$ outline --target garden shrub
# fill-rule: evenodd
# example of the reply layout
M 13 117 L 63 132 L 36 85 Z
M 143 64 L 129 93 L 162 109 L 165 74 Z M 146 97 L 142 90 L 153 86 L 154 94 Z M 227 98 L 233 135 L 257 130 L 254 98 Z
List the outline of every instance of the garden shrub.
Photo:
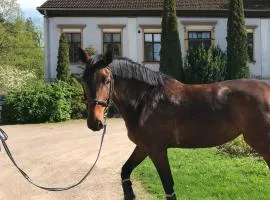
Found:
M 72 90 L 69 84 L 60 81 L 52 84 L 46 84 L 42 82 L 36 82 L 23 88 L 20 90 L 15 90 L 8 93 L 5 104 L 3 107 L 3 114 L 2 116 L 4 123 L 33 123 L 52 122 L 56 122 L 68 120 L 71 118 L 72 109 L 72 105 L 71 101 L 72 97 Z
M 187 55 L 185 59 L 184 70 L 185 78 L 185 82 L 188 83 L 196 84 L 211 83 L 225 80 L 226 76 L 226 57 L 224 52 L 218 47 L 213 47 L 213 46 L 207 49 L 203 47 L 197 48 L 193 48 L 189 49 Z
M 33 82 L 37 81 L 38 78 L 37 77 L 35 73 L 29 70 L 23 70 L 13 67 L 15 66 L 0 65 L 0 90 L 6 93 L 13 90 L 19 90 L 23 87 Z
M 53 90 L 53 94 L 51 94 L 52 99 L 54 102 L 54 106 L 53 106 L 55 111 L 53 112 L 49 120 L 51 122 L 56 122 L 63 121 L 71 119 L 72 109 L 72 95 L 73 97 L 72 89 L 69 85 L 68 83 L 60 81 L 57 82 L 52 84 L 51 85 Z
M 254 156 L 258 155 L 254 149 L 252 149 L 244 140 L 242 135 L 231 142 L 225 144 L 218 147 L 217 148 L 219 153 L 226 154 L 232 156 Z
M 120 117 L 120 115 L 118 109 L 114 103 L 112 102 L 110 102 L 108 109 L 108 114 L 106 115 L 110 118 L 115 117 Z
M 72 93 L 71 100 L 72 111 L 71 116 L 72 119 L 77 119 L 86 118 L 87 116 L 86 105 L 84 101 L 84 95 L 83 88 L 81 84 L 76 78 L 72 77 L 69 81 L 71 92 Z

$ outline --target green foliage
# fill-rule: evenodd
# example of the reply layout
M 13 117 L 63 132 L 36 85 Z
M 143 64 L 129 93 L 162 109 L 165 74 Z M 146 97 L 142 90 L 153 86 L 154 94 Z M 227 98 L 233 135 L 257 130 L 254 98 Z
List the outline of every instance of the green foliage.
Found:
M 59 42 L 58 56 L 57 69 L 57 79 L 59 80 L 66 81 L 70 78 L 69 61 L 69 48 L 68 41 L 67 37 L 65 33 L 62 33 Z
M 40 39 L 41 35 L 39 30 L 35 27 L 30 19 L 26 20 L 23 18 L 19 18 L 12 22 L 6 21 L 0 25 L 0 65 L 10 66 L 17 69 L 22 70 L 30 70 L 33 72 L 42 80 L 44 72 L 43 70 L 44 66 L 44 52 L 42 46 L 41 48 Z
M 56 122 L 68 120 L 72 118 L 78 118 L 80 113 L 85 112 L 85 106 L 83 109 L 82 102 L 82 91 L 78 84 L 75 87 L 75 82 L 71 84 L 62 81 L 58 81 L 58 82 L 50 84 L 46 84 L 42 82 L 36 82 L 30 85 L 19 90 L 15 90 L 8 93 L 5 104 L 3 107 L 3 113 L 2 118 L 5 123 L 33 123 L 52 122 Z
M 174 188 L 178 199 L 189 200 L 238 200 L 242 199 L 249 200 L 268 200 L 270 196 L 269 183 L 270 185 L 270 174 L 268 169 L 266 163 L 257 157 L 232 157 L 220 154 L 216 152 L 216 148 L 212 148 L 210 149 L 173 149 L 168 151 L 171 168 L 175 183 Z M 162 187 L 160 179 L 156 170 L 150 159 L 146 159 L 135 171 L 135 178 L 141 182 L 143 187 L 150 193 L 153 200 L 164 200 L 164 191 Z
M 112 102 L 110 102 L 108 109 L 108 116 L 109 118 L 114 117 L 119 117 L 120 116 L 119 111 L 115 104 Z
M 241 136 L 231 142 L 225 144 L 218 147 L 217 146 L 218 152 L 225 154 L 223 153 L 233 156 L 258 156 L 258 155 L 255 150 L 250 147 L 244 140 L 242 136 Z
M 97 54 L 97 50 L 96 49 L 93 45 L 89 45 L 89 47 L 85 48 L 85 52 L 90 56 L 95 55 Z
M 226 76 L 226 57 L 224 52 L 218 47 L 211 47 L 208 49 L 202 47 L 198 48 L 190 49 L 189 50 L 185 59 L 184 69 L 185 77 L 185 82 L 188 83 L 198 84 L 207 83 L 211 83 L 225 80 Z
M 72 78 L 67 82 L 69 83 L 72 94 L 71 99 L 71 103 L 72 109 L 71 118 L 73 119 L 77 119 L 86 118 L 87 116 L 86 106 L 84 100 L 84 94 L 82 85 L 78 82 L 76 78 Z
M 71 119 L 72 107 L 72 95 L 73 97 L 72 88 L 68 85 L 70 84 L 60 81 L 56 82 L 51 85 L 53 93 L 54 94 L 50 94 L 52 99 L 55 103 L 51 108 L 53 108 L 54 112 L 50 115 L 49 122 L 56 122 L 63 121 Z
M 176 14 L 176 5 L 175 0 L 164 0 L 163 10 L 162 27 L 161 40 L 160 63 L 160 71 L 173 77 L 180 81 L 184 81 L 183 65 L 182 58 L 180 42 L 178 28 L 178 22 Z
M 9 66 L 1 66 L 0 64 L 0 90 L 6 93 L 10 91 L 17 90 L 19 90 L 25 87 L 29 84 L 38 80 L 38 78 L 34 72 L 27 70 L 20 70 L 16 68 Z
M 249 77 L 249 73 L 248 60 L 249 60 L 247 50 L 247 36 L 245 24 L 244 13 L 243 0 L 230 0 L 229 7 L 229 16 L 227 24 L 227 54 L 228 58 L 227 61 L 228 79 L 232 79 L 247 78 Z

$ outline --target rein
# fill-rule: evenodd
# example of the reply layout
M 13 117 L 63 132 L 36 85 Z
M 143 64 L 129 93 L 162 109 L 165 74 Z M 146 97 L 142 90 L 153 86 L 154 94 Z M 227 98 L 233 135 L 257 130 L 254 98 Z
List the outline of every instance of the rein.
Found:
M 43 189 L 41 190 L 52 191 L 56 192 L 65 191 L 71 189 L 79 185 L 83 182 L 85 181 L 85 180 L 92 171 L 96 164 L 99 158 L 103 144 L 105 133 L 106 135 L 106 126 L 107 128 L 106 121 L 106 117 L 105 119 L 104 128 L 102 136 L 101 141 L 100 147 L 98 152 L 97 157 L 94 163 L 90 169 L 81 180 L 77 183 L 73 185 L 65 187 L 58 187 L 54 188 L 41 186 L 35 183 L 29 176 L 29 175 L 20 168 L 14 159 L 5 141 L 8 139 L 8 135 L 0 128 L 0 139 L 7 154 L 11 161 L 14 165 L 28 182 L 38 188 Z
M 110 84 L 109 95 L 108 99 L 104 101 L 105 100 L 91 99 L 87 99 L 87 100 L 103 106 L 105 107 L 104 120 L 104 124 L 102 136 L 99 150 L 97 156 L 97 157 L 94 163 L 90 169 L 80 181 L 73 185 L 65 187 L 58 187 L 54 188 L 41 186 L 37 184 L 20 168 L 14 159 L 5 141 L 8 139 L 8 135 L 5 132 L 5 131 L 0 128 L 0 139 L 7 154 L 10 159 L 14 165 L 28 182 L 38 188 L 43 189 L 41 190 L 52 191 L 56 192 L 65 191 L 74 188 L 84 182 L 89 175 L 92 171 L 96 164 L 99 158 L 103 144 L 105 133 L 106 135 L 107 125 L 107 119 L 108 107 L 110 102 L 111 94 L 113 87 L 113 83 L 111 82 Z

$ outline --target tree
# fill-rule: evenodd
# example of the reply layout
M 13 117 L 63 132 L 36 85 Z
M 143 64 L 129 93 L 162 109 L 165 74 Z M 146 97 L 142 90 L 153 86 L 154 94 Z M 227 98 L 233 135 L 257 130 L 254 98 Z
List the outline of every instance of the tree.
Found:
M 247 47 L 247 36 L 245 24 L 244 11 L 243 0 L 230 0 L 229 7 L 229 15 L 227 25 L 227 73 L 228 79 L 248 78 L 249 76 L 248 58 Z
M 68 80 L 70 76 L 69 65 L 69 49 L 68 40 L 66 34 L 62 33 L 59 42 L 58 56 L 57 71 L 57 79 L 59 80 L 66 81 Z
M 41 35 L 40 30 L 36 27 L 31 18 L 27 18 L 29 19 L 26 19 L 25 24 L 25 29 L 26 31 L 32 39 L 35 44 L 37 47 L 41 45 L 42 36 Z
M 160 63 L 160 71 L 173 77 L 180 81 L 184 81 L 183 64 L 181 50 L 179 35 L 178 28 L 178 23 L 176 13 L 176 5 L 175 0 L 164 0 L 163 9 L 162 27 L 161 40 Z
M 31 32 L 26 24 L 26 20 L 21 17 L 12 22 L 6 22 L 0 26 L 0 65 L 5 66 L 9 66 L 21 70 L 28 70 L 34 73 L 37 77 L 42 78 L 44 77 L 44 53 L 43 48 L 36 40 L 33 36 L 34 35 L 40 32 L 33 26 Z
M 15 20 L 22 15 L 20 7 L 17 1 L 18 0 L 0 0 L 0 19 L 8 21 L 13 21 Z

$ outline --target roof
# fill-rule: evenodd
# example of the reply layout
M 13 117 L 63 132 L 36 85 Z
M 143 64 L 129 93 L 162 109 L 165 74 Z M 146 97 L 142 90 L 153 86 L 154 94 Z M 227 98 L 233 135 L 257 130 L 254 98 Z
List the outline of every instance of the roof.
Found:
M 125 12 L 125 14 L 132 15 L 141 15 L 142 11 L 152 11 L 152 14 L 159 16 L 162 10 L 163 4 L 163 0 L 48 0 L 37 9 L 43 14 L 45 14 L 44 10 L 55 14 L 59 14 L 66 15 L 63 13 L 70 14 L 75 14 L 77 13 L 73 11 L 79 10 L 81 14 L 86 16 L 87 12 L 81 12 L 82 11 L 87 11 L 91 10 L 93 15 L 114 15 L 116 10 L 121 12 L 117 15 L 121 16 L 122 11 L 128 11 L 131 13 Z M 176 0 L 176 7 L 180 14 L 184 11 L 208 11 L 216 13 L 221 10 L 226 11 L 228 8 L 229 0 Z M 270 0 L 244 0 L 244 5 L 246 12 L 254 12 L 258 11 L 263 12 L 270 12 Z M 145 12 L 145 14 L 151 15 L 151 12 Z M 72 10 L 73 12 L 67 12 Z M 103 11 L 106 10 L 106 13 Z

